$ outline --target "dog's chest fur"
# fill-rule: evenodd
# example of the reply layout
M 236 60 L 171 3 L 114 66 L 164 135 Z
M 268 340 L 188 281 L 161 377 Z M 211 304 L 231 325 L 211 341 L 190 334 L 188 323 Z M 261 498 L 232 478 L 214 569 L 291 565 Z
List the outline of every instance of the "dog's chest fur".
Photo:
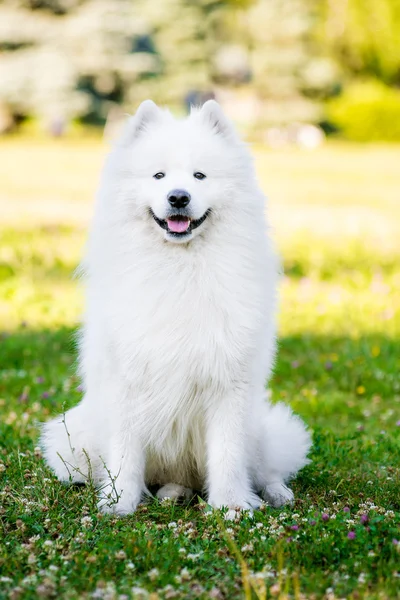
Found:
M 173 391 L 174 395 L 181 393 L 188 398 L 203 389 L 229 386 L 232 379 L 248 362 L 249 354 L 254 350 L 254 335 L 258 332 L 265 308 L 265 291 L 262 277 L 257 272 L 257 264 L 249 265 L 249 259 L 238 254 L 234 257 L 208 253 L 198 254 L 187 252 L 168 252 L 163 255 L 158 254 L 153 263 L 149 262 L 147 270 L 142 268 L 132 269 L 131 276 L 119 285 L 116 292 L 119 296 L 118 313 L 112 313 L 112 321 L 116 330 L 113 342 L 117 344 L 122 355 L 129 379 L 133 378 L 135 387 L 139 386 L 142 390 L 150 386 Z M 237 279 L 243 282 L 241 288 L 237 287 Z M 121 296 L 124 300 L 121 306 Z

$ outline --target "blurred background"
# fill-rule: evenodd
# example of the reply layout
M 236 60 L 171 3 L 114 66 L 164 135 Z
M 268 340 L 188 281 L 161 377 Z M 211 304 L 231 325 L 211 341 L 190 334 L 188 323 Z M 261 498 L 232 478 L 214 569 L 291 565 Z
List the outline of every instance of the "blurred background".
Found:
M 25 126 L 30 131 L 38 128 L 55 136 L 64 134 L 78 124 L 96 126 L 113 123 L 119 116 L 132 111 L 144 99 L 149 97 L 180 112 L 215 95 L 228 113 L 250 138 L 275 146 L 290 142 L 306 145 L 317 145 L 323 134 L 339 134 L 350 141 L 400 140 L 400 0 L 185 0 L 3 0 L 0 4 L 0 134 Z

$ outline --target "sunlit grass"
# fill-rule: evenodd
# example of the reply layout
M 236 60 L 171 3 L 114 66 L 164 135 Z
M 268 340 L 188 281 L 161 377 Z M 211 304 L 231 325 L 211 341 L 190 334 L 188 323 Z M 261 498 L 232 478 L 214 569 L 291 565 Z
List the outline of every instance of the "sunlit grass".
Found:
M 136 597 L 131 589 L 137 586 L 162 598 L 239 598 L 252 587 L 271 597 L 302 597 L 396 598 L 399 572 L 400 424 L 400 313 L 400 242 L 400 149 L 396 146 L 329 145 L 313 153 L 296 150 L 272 151 L 257 147 L 256 165 L 269 200 L 268 210 L 285 269 L 281 287 L 280 338 L 278 359 L 271 387 L 272 399 L 289 401 L 314 431 L 313 461 L 293 484 L 298 499 L 294 508 L 276 512 L 268 508 L 222 532 L 219 519 L 204 517 L 201 508 L 150 504 L 130 518 L 118 520 L 97 515 L 93 489 L 66 488 L 54 480 L 34 451 L 38 434 L 37 421 L 78 402 L 80 393 L 74 370 L 75 351 L 73 341 L 83 304 L 81 286 L 71 277 L 82 252 L 99 170 L 106 148 L 96 140 L 60 142 L 11 140 L 0 142 L 0 370 L 0 517 L 4 535 L 0 539 L 0 595 L 21 598 L 54 597 L 83 598 L 96 591 L 97 597 Z

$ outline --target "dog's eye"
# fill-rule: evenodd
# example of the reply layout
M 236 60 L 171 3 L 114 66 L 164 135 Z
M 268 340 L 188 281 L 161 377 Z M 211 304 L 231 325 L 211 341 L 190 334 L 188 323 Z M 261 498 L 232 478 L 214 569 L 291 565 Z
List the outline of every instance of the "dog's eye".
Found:
M 204 173 L 200 172 L 195 172 L 194 175 L 195 178 L 199 180 L 202 180 L 206 178 L 206 175 Z
M 156 173 L 153 177 L 156 179 L 161 179 L 165 177 L 165 173 L 163 172 L 160 172 Z

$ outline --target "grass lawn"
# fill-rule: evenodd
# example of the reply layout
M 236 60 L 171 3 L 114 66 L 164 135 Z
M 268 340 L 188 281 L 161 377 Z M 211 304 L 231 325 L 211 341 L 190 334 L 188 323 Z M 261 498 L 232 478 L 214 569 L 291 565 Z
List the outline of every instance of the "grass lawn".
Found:
M 81 396 L 74 369 L 75 351 L 73 341 L 82 305 L 82 292 L 71 276 L 81 253 L 100 165 L 105 151 L 98 141 L 45 142 L 16 140 L 0 141 L 0 490 L 0 598 L 120 598 L 208 598 L 232 600 L 242 598 L 369 598 L 398 598 L 400 586 L 400 313 L 400 148 L 395 146 L 328 145 L 317 152 L 257 150 L 257 168 L 270 200 L 269 213 L 284 262 L 279 353 L 271 389 L 272 399 L 288 401 L 314 431 L 312 461 L 293 482 L 296 504 L 278 511 L 267 507 L 237 522 L 225 523 L 217 513 L 206 517 L 200 502 L 188 507 L 150 502 L 130 517 L 118 518 L 97 514 L 95 490 L 90 487 L 65 487 L 46 469 L 37 446 L 38 422 L 78 402 Z

